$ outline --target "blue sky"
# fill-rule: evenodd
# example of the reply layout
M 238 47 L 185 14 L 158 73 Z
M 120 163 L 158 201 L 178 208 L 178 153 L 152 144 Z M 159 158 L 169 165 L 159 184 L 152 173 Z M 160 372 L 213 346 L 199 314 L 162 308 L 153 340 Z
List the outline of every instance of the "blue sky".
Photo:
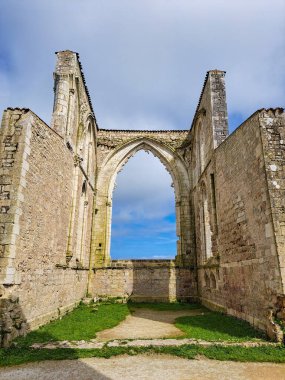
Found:
M 176 253 L 176 227 L 174 190 L 171 186 L 172 182 L 171 176 L 157 158 L 154 159 L 153 155 L 140 150 L 135 156 L 128 161 L 123 170 L 118 174 L 116 182 L 116 187 L 113 194 L 113 215 L 111 247 L 111 255 L 113 259 L 124 258 L 144 258 L 165 259 L 174 258 Z
M 226 71 L 227 97 L 231 131 L 256 110 L 263 107 L 284 106 L 285 78 L 285 27 L 284 23 L 285 5 L 284 0 L 214 0 L 119 0 L 0 0 L 0 111 L 9 106 L 22 106 L 30 108 L 49 124 L 51 117 L 53 97 L 53 82 L 52 75 L 55 63 L 55 51 L 67 49 L 79 52 L 98 123 L 101 128 L 128 129 L 186 129 L 190 126 L 200 93 L 206 71 L 217 68 Z M 112 244 L 112 256 L 139 257 L 170 256 L 175 250 L 175 225 L 173 213 L 173 194 L 168 174 L 156 158 L 150 156 L 145 161 L 144 154 L 138 153 L 125 167 L 118 177 L 118 186 L 114 193 L 114 220 Z M 143 184 L 136 179 L 139 167 L 140 177 L 145 173 L 156 172 L 155 176 L 145 179 Z M 133 207 L 127 222 L 121 211 Z M 151 194 L 164 194 L 156 198 L 155 205 L 150 203 Z M 136 195 L 136 201 L 132 201 L 131 193 Z

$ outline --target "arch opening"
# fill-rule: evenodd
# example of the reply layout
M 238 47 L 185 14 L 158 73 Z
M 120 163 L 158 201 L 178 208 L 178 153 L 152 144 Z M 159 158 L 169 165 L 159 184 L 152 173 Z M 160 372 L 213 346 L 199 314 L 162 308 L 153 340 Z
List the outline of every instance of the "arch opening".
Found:
M 96 204 L 95 208 L 96 212 L 93 231 L 92 252 L 95 267 L 108 266 L 111 261 L 110 254 L 111 232 L 112 206 L 112 199 L 113 191 L 117 174 L 131 157 L 141 150 L 149 151 L 163 164 L 171 176 L 175 193 L 176 227 L 177 243 L 175 260 L 178 265 L 183 265 L 183 260 L 191 262 L 191 222 L 188 216 L 190 212 L 190 184 L 187 170 L 183 161 L 179 155 L 173 150 L 159 141 L 148 137 L 138 137 L 138 138 L 116 146 L 110 150 L 100 165 L 96 185 Z
M 176 229 L 176 220 L 174 187 L 172 178 L 164 166 L 152 153 L 146 152 L 141 149 L 135 153 L 133 157 L 128 162 L 121 172 L 117 174 L 112 195 L 112 207 L 111 248 L 111 259 L 174 259 L 176 255 L 176 246 L 177 242 Z

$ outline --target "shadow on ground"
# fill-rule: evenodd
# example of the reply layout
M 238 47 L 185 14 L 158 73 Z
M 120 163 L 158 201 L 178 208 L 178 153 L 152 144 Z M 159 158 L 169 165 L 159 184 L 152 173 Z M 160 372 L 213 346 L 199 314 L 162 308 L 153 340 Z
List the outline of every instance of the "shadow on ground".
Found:
M 64 380 L 76 380 L 80 379 L 89 380 L 111 380 L 111 377 L 108 377 L 99 370 L 95 369 L 83 362 L 78 360 L 76 362 L 67 360 L 61 361 L 56 361 L 52 360 L 47 362 L 28 363 L 30 364 L 9 368 L 0 369 L 0 380 L 42 380 L 40 379 L 49 380 L 59 379 Z M 72 358 L 76 360 L 76 355 Z
M 80 357 L 78 351 L 72 348 L 51 350 L 45 349 L 33 349 L 29 346 L 35 341 L 53 341 L 57 340 L 55 336 L 44 331 L 38 330 L 32 331 L 25 336 L 19 336 L 30 330 L 30 328 L 17 297 L 12 297 L 14 298 L 2 300 L 0 318 L 0 330 L 1 344 L 6 347 L 0 348 L 0 380 L 16 380 L 63 379 L 73 380 L 81 378 L 85 380 L 93 379 L 100 380 L 106 380 L 111 379 L 95 369 L 80 361 L 76 361 L 76 365 L 71 374 L 68 365 L 68 361 L 61 362 L 57 360 L 66 359 L 77 359 Z M 28 362 L 39 362 L 35 364 L 15 367 L 15 365 L 23 364 Z M 50 364 L 46 365 L 41 361 L 51 360 Z M 3 368 L 3 366 L 13 366 L 13 369 L 7 368 Z M 104 357 L 104 350 L 101 355 Z
M 225 340 L 233 339 L 242 340 L 242 341 L 256 339 L 265 339 L 264 333 L 256 330 L 247 322 L 221 313 L 211 311 L 198 304 L 164 304 L 159 304 L 137 303 L 130 303 L 129 306 L 130 312 L 137 318 L 142 318 L 165 323 L 172 323 L 186 334 L 186 337 L 200 338 L 201 339 L 220 340 L 224 337 Z

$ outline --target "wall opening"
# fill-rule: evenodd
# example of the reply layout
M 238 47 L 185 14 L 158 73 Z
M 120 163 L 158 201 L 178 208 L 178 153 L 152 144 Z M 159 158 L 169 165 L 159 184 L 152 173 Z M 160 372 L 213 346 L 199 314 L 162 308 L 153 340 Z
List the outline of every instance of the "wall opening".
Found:
M 216 194 L 215 176 L 212 172 L 210 175 L 211 191 L 212 198 L 211 196 L 212 201 L 212 205 L 214 226 L 214 233 L 216 233 L 218 232 L 218 228 L 217 211 Z
M 206 190 L 204 183 L 201 189 L 202 201 L 202 202 L 200 210 L 200 222 L 201 244 L 201 249 L 203 257 L 203 260 L 206 260 L 212 256 L 212 233 L 210 223 L 210 216 L 209 209 L 208 198 Z
M 205 147 L 204 134 L 203 127 L 201 122 L 199 122 L 198 127 L 198 129 L 196 135 L 196 144 L 195 142 L 196 148 L 196 164 L 198 178 L 203 172 L 205 167 Z
M 177 252 L 176 220 L 175 207 L 175 196 L 171 176 L 160 161 L 150 153 L 141 150 L 132 157 L 118 174 L 116 180 L 112 200 L 111 254 L 112 260 L 139 259 L 174 259 Z

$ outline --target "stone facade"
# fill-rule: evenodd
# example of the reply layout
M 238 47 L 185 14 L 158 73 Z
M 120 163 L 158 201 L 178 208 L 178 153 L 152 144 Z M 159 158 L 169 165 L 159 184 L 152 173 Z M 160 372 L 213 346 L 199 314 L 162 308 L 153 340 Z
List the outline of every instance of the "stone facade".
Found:
M 269 308 L 276 309 L 278 295 L 284 294 L 283 283 L 279 258 L 280 254 L 276 249 L 276 235 L 272 221 L 273 214 L 271 205 L 267 170 L 273 162 L 266 164 L 263 146 L 264 131 L 261 127 L 260 115 L 280 114 L 276 111 L 258 112 L 250 118 L 214 151 L 212 159 L 206 167 L 193 191 L 196 219 L 197 263 L 199 288 L 199 298 L 207 305 L 219 306 L 231 314 L 247 320 L 263 330 L 267 328 L 267 316 Z M 205 218 L 205 207 L 209 216 Z M 210 240 L 209 246 L 204 242 Z M 205 197 L 207 201 L 205 206 Z
M 29 109 L 8 109 L 4 111 L 0 133 L 0 322 L 1 345 L 8 346 L 13 338 L 39 326 L 71 309 L 85 296 L 130 298 L 135 301 L 154 301 L 197 300 L 211 308 L 218 309 L 248 321 L 264 331 L 274 340 L 283 339 L 280 324 L 285 323 L 285 120 L 283 108 L 263 109 L 255 113 L 228 137 L 228 127 L 224 72 L 216 70 L 208 71 L 190 130 L 156 131 L 103 130 L 98 128 L 79 59 L 78 54 L 70 51 L 58 52 L 54 81 L 55 96 L 51 128 Z M 177 254 L 175 260 L 143 260 L 111 261 L 110 250 L 112 196 L 116 175 L 131 156 L 141 149 L 152 152 L 163 164 L 172 177 L 176 203 L 177 235 Z
M 92 282 L 92 293 L 96 298 L 117 297 L 121 297 L 136 302 L 165 302 L 182 301 L 186 302 L 197 301 L 197 285 L 194 271 L 187 268 L 177 266 L 174 260 L 112 260 L 110 267 L 94 268 L 94 279 Z

